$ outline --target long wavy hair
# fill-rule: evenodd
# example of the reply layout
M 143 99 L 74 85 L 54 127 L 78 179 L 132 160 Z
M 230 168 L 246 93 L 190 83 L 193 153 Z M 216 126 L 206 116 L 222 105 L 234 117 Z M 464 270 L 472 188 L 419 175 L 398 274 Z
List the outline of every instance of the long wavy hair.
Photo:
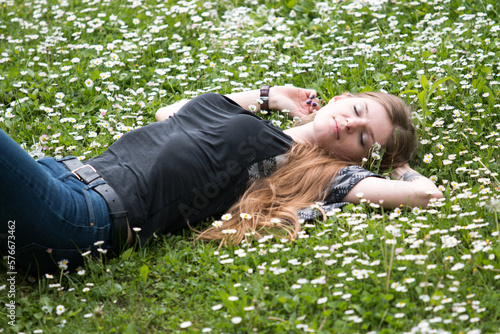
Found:
M 301 144 L 294 144 L 287 155 L 286 162 L 268 177 L 258 179 L 250 185 L 239 200 L 230 208 L 225 216 L 221 226 L 212 226 L 203 231 L 198 233 L 196 240 L 221 240 L 220 245 L 236 244 L 251 237 L 258 239 L 266 235 L 272 234 L 279 237 L 296 238 L 301 229 L 297 211 L 323 201 L 328 194 L 329 186 L 341 168 L 353 165 L 361 165 L 362 161 L 346 161 L 328 154 L 320 148 Z M 380 103 L 386 110 L 393 126 L 393 134 L 384 145 L 384 151 L 379 166 L 383 170 L 397 167 L 409 162 L 416 147 L 417 140 L 411 118 L 411 111 L 408 105 L 399 98 L 393 95 L 377 92 L 367 92 L 346 97 L 370 98 Z M 310 118 L 303 120 L 301 125 L 310 121 L 314 118 L 313 114 Z

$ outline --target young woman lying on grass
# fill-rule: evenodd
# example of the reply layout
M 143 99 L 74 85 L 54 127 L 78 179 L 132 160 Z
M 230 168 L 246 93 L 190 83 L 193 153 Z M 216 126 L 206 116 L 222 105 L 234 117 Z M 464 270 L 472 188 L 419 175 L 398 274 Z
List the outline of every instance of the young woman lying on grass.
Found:
M 397 97 L 381 93 L 347 94 L 335 97 L 318 111 L 319 103 L 315 91 L 292 87 L 263 87 L 263 89 L 226 95 L 206 94 L 159 109 L 156 115 L 157 122 L 125 134 L 101 155 L 84 162 L 72 157 L 62 159 L 46 158 L 35 161 L 6 134 L 0 130 L 0 175 L 2 186 L 0 192 L 1 250 L 8 255 L 8 240 L 14 240 L 11 225 L 15 222 L 16 261 L 19 265 L 44 272 L 57 268 L 57 263 L 64 259 L 73 267 L 83 264 L 82 253 L 119 252 L 137 236 L 141 244 L 148 242 L 154 234 L 171 232 L 211 217 L 225 214 L 223 220 L 199 234 L 198 239 L 220 239 L 222 243 L 239 243 L 248 232 L 286 234 L 293 239 L 300 230 L 300 218 L 312 218 L 318 212 L 302 210 L 319 201 L 338 207 L 345 202 L 360 203 L 356 193 L 363 193 L 363 199 L 391 208 L 401 206 L 426 206 L 432 198 L 441 198 L 442 194 L 431 181 L 409 167 L 408 162 L 417 144 L 408 107 Z M 258 110 L 289 110 L 290 115 L 306 119 L 303 125 L 283 131 L 251 112 L 255 104 Z M 377 142 L 385 151 L 380 162 L 382 169 L 393 168 L 392 176 L 397 180 L 383 178 L 360 167 Z M 265 102 L 258 106 L 259 97 Z

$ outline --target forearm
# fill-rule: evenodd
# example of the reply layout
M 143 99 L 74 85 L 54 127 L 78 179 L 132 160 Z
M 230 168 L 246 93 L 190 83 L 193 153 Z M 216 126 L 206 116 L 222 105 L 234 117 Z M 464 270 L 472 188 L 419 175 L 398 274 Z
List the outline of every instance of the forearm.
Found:
M 255 112 L 260 112 L 260 101 L 261 103 L 260 94 L 260 90 L 256 89 L 257 90 L 253 90 L 235 93 L 228 94 L 224 95 L 226 96 L 238 104 L 243 108 L 250 111 Z M 273 88 L 271 88 L 269 95 L 271 97 L 272 92 L 271 92 Z M 271 100 L 269 105 L 271 108 Z
M 238 104 L 243 108 L 247 110 L 255 112 L 260 111 L 260 90 L 252 90 L 243 92 L 227 94 L 225 95 L 234 101 Z M 178 111 L 181 107 L 185 105 L 190 100 L 184 99 L 177 102 L 167 106 L 161 108 L 157 110 L 155 117 L 157 121 L 162 121 L 170 117 Z M 269 102 L 271 106 L 271 101 L 269 101 Z M 253 105 L 254 107 L 250 107 Z
M 399 175 L 400 180 L 394 180 L 372 177 L 368 177 L 360 181 L 349 191 L 344 200 L 349 202 L 356 203 L 360 203 L 359 193 L 362 193 L 362 199 L 375 203 L 381 203 L 382 206 L 389 209 L 402 206 L 413 207 L 427 207 L 432 199 L 438 199 L 443 197 L 443 195 L 432 181 L 408 167 L 403 169 L 400 166 L 400 170 L 393 173 L 393 177 Z
M 290 86 L 274 86 L 269 89 L 268 98 L 268 105 L 267 109 L 279 111 L 287 110 L 289 117 L 305 117 L 312 113 L 321 106 L 315 90 L 310 89 L 306 89 Z M 255 112 L 261 111 L 262 98 L 260 89 L 256 89 L 247 91 L 229 94 L 225 95 L 243 108 L 250 111 Z M 156 113 L 156 117 L 157 121 L 161 121 L 171 116 L 181 108 L 189 100 L 181 100 L 181 101 L 159 109 Z

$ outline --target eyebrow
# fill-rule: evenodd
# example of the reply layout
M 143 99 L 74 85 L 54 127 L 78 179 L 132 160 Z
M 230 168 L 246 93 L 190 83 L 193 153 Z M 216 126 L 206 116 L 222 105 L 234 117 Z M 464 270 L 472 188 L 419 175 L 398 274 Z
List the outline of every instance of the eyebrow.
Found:
M 372 144 L 375 144 L 376 141 L 374 137 L 374 134 L 371 128 L 369 129 L 367 129 L 367 131 L 369 134 L 372 140 Z M 365 105 L 365 117 L 367 117 L 369 112 L 368 105 L 366 102 L 367 101 L 363 101 L 363 102 Z

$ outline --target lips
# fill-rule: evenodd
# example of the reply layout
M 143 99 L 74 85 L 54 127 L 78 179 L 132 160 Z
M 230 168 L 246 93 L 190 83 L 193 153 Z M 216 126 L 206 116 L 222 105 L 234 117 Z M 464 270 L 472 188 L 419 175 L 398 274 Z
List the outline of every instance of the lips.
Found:
M 338 141 L 340 138 L 340 133 L 337 121 L 334 118 L 335 128 L 335 133 Z

